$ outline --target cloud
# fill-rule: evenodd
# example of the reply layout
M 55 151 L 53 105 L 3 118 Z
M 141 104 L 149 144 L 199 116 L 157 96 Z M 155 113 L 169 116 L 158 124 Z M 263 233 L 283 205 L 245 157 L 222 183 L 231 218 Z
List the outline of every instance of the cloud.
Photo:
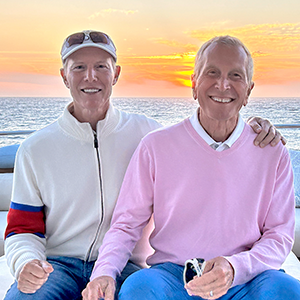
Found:
M 139 10 L 126 10 L 114 9 L 108 8 L 110 9 L 104 9 L 99 12 L 97 12 L 88 17 L 88 19 L 92 20 L 99 17 L 104 17 L 111 14 L 116 13 L 120 14 L 131 15 L 139 12 L 137 11 Z
M 297 81 L 300 83 L 300 23 L 285 23 L 283 24 L 271 24 L 249 25 L 233 28 L 214 28 L 210 27 L 186 32 L 187 36 L 198 40 L 204 42 L 215 36 L 222 35 L 231 35 L 240 38 L 247 46 L 250 50 L 254 59 L 255 67 L 254 80 L 258 85 L 273 84 L 286 84 Z M 185 44 L 175 40 L 168 40 L 160 38 L 152 39 L 153 43 L 165 45 L 177 50 L 176 52 L 167 55 L 145 56 L 138 56 L 124 57 L 123 61 L 124 65 L 130 65 L 129 73 L 125 76 L 126 80 L 143 83 L 143 79 L 161 80 L 170 82 L 177 86 L 190 86 L 190 76 L 193 71 L 194 59 L 199 46 L 191 43 Z
M 252 57 L 252 58 L 261 57 L 269 56 L 271 55 L 270 53 L 266 53 L 262 51 L 255 51 L 251 53 Z
M 204 42 L 211 38 L 215 36 L 224 35 L 231 35 L 240 38 L 249 48 L 255 51 L 261 51 L 265 49 L 271 50 L 272 52 L 277 51 L 292 51 L 299 49 L 300 43 L 300 23 L 285 23 L 283 24 L 273 24 L 247 25 L 242 27 L 234 28 L 229 28 L 206 30 L 208 29 L 195 30 L 186 32 L 187 35 L 200 41 Z
M 287 23 L 283 24 L 271 24 L 249 25 L 241 27 L 232 27 L 220 26 L 203 28 L 196 30 L 185 32 L 185 37 L 181 40 L 157 38 L 150 39 L 151 44 L 144 48 L 143 52 L 139 51 L 139 55 L 131 54 L 119 55 L 118 60 L 123 69 L 121 79 L 124 83 L 141 85 L 150 80 L 154 82 L 167 83 L 168 86 L 181 87 L 190 87 L 190 77 L 193 72 L 194 59 L 200 44 L 215 36 L 228 34 L 238 37 L 247 45 L 251 52 L 254 60 L 254 80 L 257 86 L 262 85 L 285 85 L 291 82 L 300 82 L 300 23 Z M 1 70 L 0 75 L 7 76 L 8 72 L 34 74 L 42 74 L 59 76 L 59 70 L 61 63 L 57 53 L 23 51 L 19 52 L 0 51 Z M 111 14 L 116 13 L 129 15 L 130 11 L 107 9 L 95 14 Z
M 30 51 L 0 51 L 0 57 L 1 69 L 0 74 L 6 74 L 12 72 L 28 74 L 55 75 L 59 75 L 59 70 L 61 66 L 61 62 L 57 54 L 52 52 Z
M 122 72 L 122 80 L 126 80 L 128 82 L 139 84 L 143 84 L 147 80 L 156 80 L 168 82 L 181 87 L 190 86 L 190 76 L 193 71 L 194 59 L 195 53 L 186 52 L 188 53 L 174 53 L 169 55 L 153 56 L 124 56 L 120 57 L 120 64 L 122 65 L 124 72 Z
M 189 44 L 182 43 L 176 40 L 170 40 L 159 38 L 155 38 L 157 39 L 152 39 L 153 42 L 157 44 L 161 44 L 164 45 L 178 49 L 184 49 L 185 52 L 195 52 L 198 50 L 198 46 L 194 44 L 188 43 Z

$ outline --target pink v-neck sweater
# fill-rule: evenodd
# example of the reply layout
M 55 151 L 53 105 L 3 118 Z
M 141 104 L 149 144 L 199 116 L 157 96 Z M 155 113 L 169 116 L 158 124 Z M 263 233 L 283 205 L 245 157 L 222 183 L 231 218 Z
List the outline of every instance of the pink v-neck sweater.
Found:
M 188 119 L 176 125 L 151 133 L 142 140 L 133 157 L 128 168 L 114 213 L 111 228 L 105 236 L 91 279 L 103 275 L 116 276 L 124 267 L 136 242 L 141 235 L 143 228 L 153 213 L 155 228 L 150 238 L 150 242 L 155 251 L 146 262 L 151 265 L 166 262 L 171 262 L 182 265 L 188 258 L 201 257 L 207 260 L 223 255 L 233 266 L 235 273 L 233 285 L 243 284 L 267 269 L 279 269 L 292 248 L 294 232 L 294 202 L 292 169 L 287 149 L 279 143 L 276 147 L 268 146 L 262 149 L 253 145 L 255 134 L 247 124 L 242 134 L 230 149 L 220 152 L 214 150 L 204 142 L 191 125 Z

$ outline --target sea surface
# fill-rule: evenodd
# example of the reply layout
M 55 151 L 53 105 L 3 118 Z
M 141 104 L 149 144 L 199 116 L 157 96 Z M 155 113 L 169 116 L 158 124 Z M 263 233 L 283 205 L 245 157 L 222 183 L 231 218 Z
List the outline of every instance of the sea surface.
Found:
M 61 114 L 64 108 L 71 100 L 70 98 L 49 98 L 45 97 L 39 98 L 31 98 L 21 97 L 17 98 L 9 97 L 0 97 L 0 131 L 21 130 L 37 130 L 55 121 Z M 197 106 L 197 102 L 189 98 L 113 98 L 112 101 L 117 108 L 130 112 L 141 113 L 153 118 L 165 125 L 169 125 L 177 123 L 193 114 Z M 300 124 L 300 98 L 251 98 L 248 105 L 241 110 L 241 114 L 245 119 L 251 116 L 260 116 L 268 119 L 274 124 Z M 296 129 L 280 129 L 281 133 L 285 136 L 288 141 L 287 147 L 291 149 L 300 150 L 300 128 Z M 13 136 L 0 136 L 0 147 L 20 143 L 27 135 L 15 135 Z

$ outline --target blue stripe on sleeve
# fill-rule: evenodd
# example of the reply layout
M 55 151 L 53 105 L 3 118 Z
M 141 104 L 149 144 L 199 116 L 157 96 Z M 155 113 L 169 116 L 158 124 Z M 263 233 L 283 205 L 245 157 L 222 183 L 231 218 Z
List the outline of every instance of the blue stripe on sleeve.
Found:
M 10 208 L 13 209 L 24 211 L 33 212 L 39 212 L 43 210 L 43 206 L 34 206 L 22 204 L 17 203 L 13 202 L 11 202 Z
M 45 235 L 44 235 L 40 233 L 32 233 L 35 235 L 41 238 L 45 238 Z M 5 237 L 7 238 L 11 236 L 16 235 L 16 233 L 14 232 L 12 232 Z

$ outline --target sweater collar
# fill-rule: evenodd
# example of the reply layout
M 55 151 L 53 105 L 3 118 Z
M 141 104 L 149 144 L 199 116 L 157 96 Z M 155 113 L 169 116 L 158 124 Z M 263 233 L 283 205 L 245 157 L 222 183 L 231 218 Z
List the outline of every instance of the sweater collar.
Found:
M 199 122 L 198 117 L 199 108 L 198 107 L 196 111 L 189 119 L 196 132 L 201 136 L 203 140 L 215 150 L 220 151 L 222 151 L 230 148 L 238 139 L 242 133 L 244 129 L 245 123 L 241 115 L 239 114 L 238 122 L 237 125 L 232 133 L 228 138 L 227 140 L 222 143 L 223 142 L 217 142 L 210 137 Z
M 91 126 L 88 122 L 80 122 L 71 114 L 73 107 L 73 101 L 66 106 L 62 115 L 58 120 L 58 122 L 63 131 L 72 136 L 83 141 L 90 142 L 94 140 L 94 132 Z M 105 117 L 103 120 L 99 120 L 97 124 L 97 136 L 105 136 L 111 133 L 115 129 L 118 124 L 120 116 L 119 117 L 120 112 L 110 103 L 110 105 Z

